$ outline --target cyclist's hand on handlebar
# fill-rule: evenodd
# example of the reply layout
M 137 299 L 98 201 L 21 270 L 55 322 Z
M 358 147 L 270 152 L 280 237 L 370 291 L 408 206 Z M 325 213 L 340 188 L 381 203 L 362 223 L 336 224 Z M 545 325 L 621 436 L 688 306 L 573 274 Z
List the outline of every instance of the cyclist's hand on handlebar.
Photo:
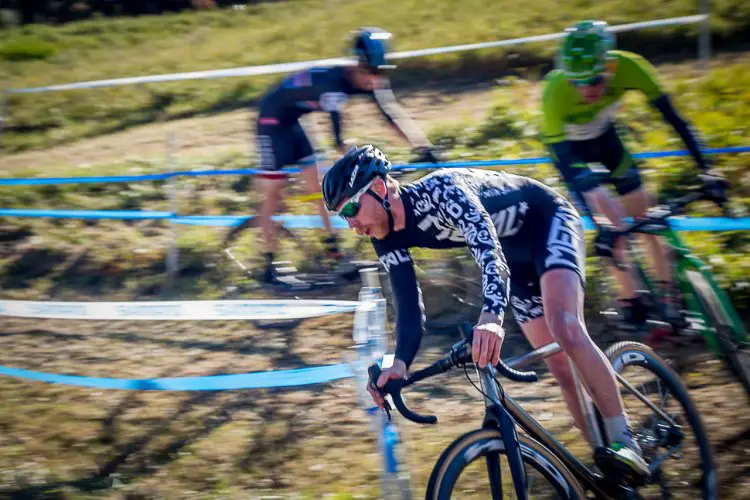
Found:
M 614 253 L 617 241 L 621 234 L 612 226 L 608 224 L 601 224 L 597 235 L 594 242 L 595 254 L 600 257 L 612 259 L 614 258 Z
M 434 146 L 423 146 L 415 148 L 413 152 L 417 156 L 411 163 L 432 163 L 436 164 L 444 161 L 439 152 Z
M 717 203 L 722 204 L 727 201 L 726 191 L 728 186 L 728 182 L 718 171 L 711 169 L 698 176 L 702 184 L 702 190 L 708 199 Z
M 376 383 L 377 388 L 373 387 L 371 383 L 368 382 L 367 389 L 377 406 L 382 409 L 385 404 L 385 399 L 377 389 L 378 388 L 382 389 L 388 381 L 402 379 L 406 377 L 407 368 L 404 362 L 398 359 L 394 359 L 393 366 L 383 370 Z
M 472 361 L 477 364 L 480 368 L 484 368 L 488 363 L 493 366 L 497 365 L 499 360 L 501 347 L 504 339 L 504 331 L 502 327 L 502 322 L 496 315 L 489 313 L 481 313 L 479 322 L 475 327 L 473 332 L 472 347 Z

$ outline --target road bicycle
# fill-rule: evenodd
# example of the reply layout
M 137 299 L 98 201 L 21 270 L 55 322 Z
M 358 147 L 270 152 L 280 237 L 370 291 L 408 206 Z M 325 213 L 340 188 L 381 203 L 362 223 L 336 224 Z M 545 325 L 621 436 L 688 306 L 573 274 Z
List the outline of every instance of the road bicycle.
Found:
M 503 387 L 498 374 L 512 381 L 532 383 L 538 378 L 535 372 L 520 369 L 560 352 L 560 345 L 553 343 L 486 369 L 475 368 L 479 379 L 479 386 L 471 382 L 484 397 L 485 414 L 481 427 L 459 437 L 445 449 L 432 470 L 425 498 L 439 500 L 458 498 L 577 499 L 692 498 L 716 499 L 718 494 L 715 460 L 703 423 L 685 387 L 673 370 L 650 347 L 634 342 L 620 342 L 606 351 L 616 375 L 636 439 L 641 447 L 650 469 L 650 477 L 640 483 L 609 467 L 606 454 L 600 454 L 594 466 L 588 466 L 564 446 L 514 400 Z M 405 419 L 421 424 L 436 424 L 437 417 L 417 414 L 406 405 L 401 393 L 404 388 L 457 367 L 463 367 L 467 377 L 471 361 L 471 329 L 464 328 L 464 339 L 455 344 L 446 356 L 425 368 L 410 374 L 406 379 L 389 381 L 381 392 L 387 396 L 386 414 L 390 415 L 392 404 Z M 584 404 L 582 409 L 598 451 L 607 443 L 602 416 L 590 405 Z M 369 382 L 374 384 L 382 371 L 376 363 L 369 368 Z M 576 377 L 579 394 L 583 395 L 583 389 Z

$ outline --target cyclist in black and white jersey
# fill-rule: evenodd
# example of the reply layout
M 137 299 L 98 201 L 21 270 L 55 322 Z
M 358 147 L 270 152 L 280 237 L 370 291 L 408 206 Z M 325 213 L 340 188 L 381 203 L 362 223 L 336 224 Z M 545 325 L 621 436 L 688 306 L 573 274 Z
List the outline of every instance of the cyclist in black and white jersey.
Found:
M 369 145 L 348 151 L 323 177 L 323 195 L 328 209 L 346 218 L 351 228 L 370 238 L 382 264 L 389 273 L 396 311 L 396 346 L 393 366 L 385 370 L 376 384 L 381 387 L 390 379 L 404 378 L 419 349 L 424 323 L 421 295 L 409 249 L 413 247 L 441 248 L 467 247 L 481 269 L 484 304 L 473 336 L 472 355 L 477 365 L 497 364 L 504 335 L 502 324 L 505 310 L 510 306 L 526 337 L 535 349 L 556 340 L 566 352 L 547 359 L 548 366 L 560 384 L 566 402 L 580 429 L 586 430 L 568 360 L 572 360 L 591 396 L 603 416 L 614 456 L 632 472 L 647 476 L 648 468 L 630 432 L 611 365 L 588 335 L 583 317 L 585 244 L 581 219 L 572 205 L 552 189 L 533 179 L 500 172 L 477 170 L 439 170 L 403 187 L 389 176 L 390 162 L 381 151 Z M 378 392 L 369 387 L 374 399 L 382 407 L 383 401 Z
M 257 146 L 261 167 L 267 174 L 261 175 L 259 191 L 264 197 L 259 214 L 265 243 L 266 270 L 263 278 L 268 282 L 277 282 L 274 268 L 272 264 L 276 245 L 274 228 L 270 218 L 277 212 L 287 180 L 286 174 L 277 171 L 286 166 L 298 165 L 303 168 L 302 176 L 309 194 L 320 193 L 317 168 L 309 168 L 318 164 L 313 147 L 299 120 L 301 116 L 312 112 L 321 111 L 330 113 L 336 146 L 343 153 L 348 148 L 342 138 L 341 109 L 350 96 L 363 95 L 371 97 L 383 116 L 404 139 L 417 149 L 426 161 L 434 160 L 429 142 L 422 132 L 409 118 L 397 102 L 383 69 L 393 67 L 386 64 L 386 55 L 391 34 L 377 28 L 361 28 L 354 35 L 353 51 L 358 61 L 358 65 L 308 69 L 287 77 L 263 97 L 257 120 Z M 328 236 L 325 240 L 330 256 L 338 257 L 336 240 L 326 211 L 321 203 L 320 210 Z

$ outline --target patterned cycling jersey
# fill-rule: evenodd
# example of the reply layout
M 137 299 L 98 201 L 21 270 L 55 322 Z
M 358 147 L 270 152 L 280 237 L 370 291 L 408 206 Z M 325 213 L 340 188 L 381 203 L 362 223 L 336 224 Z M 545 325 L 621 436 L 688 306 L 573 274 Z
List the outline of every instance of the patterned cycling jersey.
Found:
M 556 267 L 567 267 L 578 271 L 578 237 L 554 239 L 549 237 L 552 217 L 562 207 L 570 212 L 570 218 L 578 220 L 578 216 L 565 200 L 550 188 L 532 179 L 501 172 L 477 170 L 458 171 L 441 169 L 399 189 L 405 212 L 405 227 L 380 240 L 372 239 L 373 246 L 382 264 L 389 274 L 397 313 L 396 335 L 397 339 L 396 356 L 409 365 L 417 351 L 423 323 L 421 296 L 409 249 L 413 247 L 437 248 L 468 247 L 482 272 L 483 310 L 502 317 L 509 302 L 511 269 L 516 265 L 536 264 L 539 256 L 543 259 L 537 267 L 541 271 Z
M 314 68 L 291 75 L 285 79 L 276 87 L 266 94 L 261 103 L 259 114 L 259 123 L 277 122 L 282 125 L 293 125 L 302 115 L 316 111 L 323 111 L 331 113 L 336 143 L 341 144 L 340 111 L 351 95 L 365 95 L 370 96 L 388 121 L 393 121 L 391 107 L 396 102 L 392 91 L 389 87 L 373 90 L 363 90 L 353 86 L 346 75 L 346 67 L 332 67 L 330 68 Z
M 543 121 L 543 134 L 545 142 L 553 144 L 566 140 L 577 141 L 594 139 L 600 136 L 611 127 L 613 118 L 618 109 L 622 96 L 629 90 L 641 91 L 651 103 L 664 94 L 664 90 L 657 81 L 655 69 L 647 60 L 636 54 L 624 51 L 608 51 L 607 71 L 612 75 L 607 81 L 606 94 L 594 103 L 585 103 L 567 77 L 559 70 L 553 70 L 547 76 L 542 99 Z

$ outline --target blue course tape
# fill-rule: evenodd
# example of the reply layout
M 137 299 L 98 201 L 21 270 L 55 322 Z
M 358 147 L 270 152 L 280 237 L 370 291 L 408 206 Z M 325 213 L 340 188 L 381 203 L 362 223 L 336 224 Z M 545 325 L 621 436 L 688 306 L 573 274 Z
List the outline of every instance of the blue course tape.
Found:
M 0 179 L 0 185 L 37 185 L 91 183 L 108 182 L 114 183 L 165 180 L 173 176 L 173 173 L 163 173 L 161 174 L 151 174 L 131 176 L 86 177 L 45 178 L 24 178 Z
M 185 225 L 222 227 L 232 227 L 247 219 L 248 216 L 171 216 L 170 212 L 126 211 L 110 211 L 62 210 L 0 209 L 0 216 L 31 217 L 69 218 L 84 219 L 129 219 L 133 220 L 158 219 L 168 219 L 173 223 Z M 750 218 L 678 217 L 670 219 L 674 228 L 683 231 L 715 231 L 750 230 Z M 273 217 L 289 229 L 309 229 L 322 228 L 323 224 L 319 216 L 309 215 L 293 215 L 287 214 Z M 331 221 L 333 228 L 345 230 L 348 226 L 345 220 L 339 217 L 332 217 Z M 589 231 L 595 228 L 589 217 L 583 217 L 584 228 Z
M 214 376 L 147 379 L 131 379 L 99 378 L 38 372 L 15 368 L 0 366 L 0 374 L 17 378 L 71 386 L 107 389 L 147 391 L 212 391 L 285 387 L 318 384 L 353 376 L 349 364 L 341 364 L 281 371 L 273 371 L 231 375 L 218 375 Z
M 0 185 L 35 185 L 85 183 L 107 183 L 164 180 L 177 176 L 188 177 L 223 175 L 254 175 L 267 172 L 257 169 L 219 169 L 215 170 L 186 171 L 134 176 L 85 177 L 67 178 L 28 178 L 0 179 Z M 446 162 L 438 164 L 426 163 L 394 165 L 393 170 L 419 170 L 441 168 L 473 168 L 541 164 L 551 163 L 551 159 L 547 156 L 522 159 L 490 160 L 459 162 Z M 639 159 L 689 156 L 690 152 L 683 150 L 638 153 L 632 156 Z M 708 149 L 703 152 L 707 154 L 727 154 L 746 153 L 750 152 L 750 146 L 740 146 Z M 300 173 L 300 168 L 283 169 L 287 173 Z
M 169 219 L 174 215 L 170 212 L 162 211 L 135 211 L 113 210 L 53 210 L 31 209 L 0 209 L 0 216 L 26 217 L 37 218 L 60 218 L 67 219 L 71 218 L 82 219 L 103 219 L 135 220 Z
M 672 228 L 678 231 L 723 231 L 750 230 L 750 217 L 737 218 L 715 217 L 674 217 L 669 219 Z M 597 229 L 589 217 L 582 217 L 585 230 L 592 230 Z

